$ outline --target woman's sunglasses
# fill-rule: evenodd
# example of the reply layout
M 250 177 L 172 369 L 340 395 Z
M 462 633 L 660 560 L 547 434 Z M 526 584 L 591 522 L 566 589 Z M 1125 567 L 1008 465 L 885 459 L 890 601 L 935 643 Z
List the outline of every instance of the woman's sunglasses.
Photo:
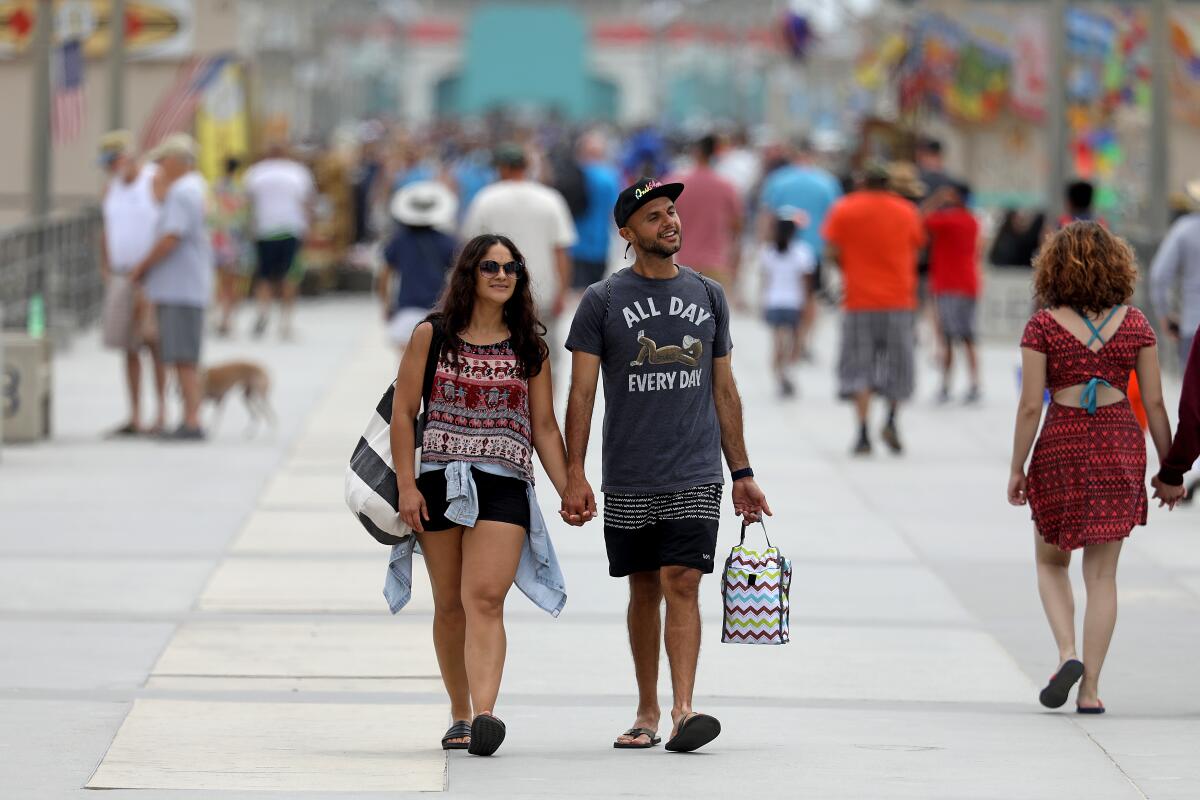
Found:
M 489 276 L 494 276 L 499 275 L 502 270 L 507 274 L 517 278 L 521 277 L 524 271 L 524 263 L 519 261 L 512 261 L 502 264 L 493 260 L 487 260 L 479 262 L 479 269 L 482 274 Z

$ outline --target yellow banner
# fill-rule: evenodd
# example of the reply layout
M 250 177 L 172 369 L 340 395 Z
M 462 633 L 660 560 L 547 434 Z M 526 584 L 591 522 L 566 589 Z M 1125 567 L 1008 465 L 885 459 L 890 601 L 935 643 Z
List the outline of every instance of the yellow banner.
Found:
M 198 166 L 203 175 L 211 182 L 222 175 L 226 158 L 237 157 L 244 162 L 249 152 L 249 132 L 242 69 L 237 63 L 228 63 L 205 94 L 196 111 L 196 137 L 199 149 Z

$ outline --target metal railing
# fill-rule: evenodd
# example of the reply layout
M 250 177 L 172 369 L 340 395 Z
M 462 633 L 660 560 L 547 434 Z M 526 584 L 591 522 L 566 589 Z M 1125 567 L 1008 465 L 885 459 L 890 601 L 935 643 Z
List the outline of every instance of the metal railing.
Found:
M 57 342 L 65 341 L 73 334 L 87 328 L 99 318 L 103 299 L 103 283 L 100 271 L 100 249 L 102 245 L 102 223 L 99 208 L 88 208 L 83 210 L 26 223 L 0 231 L 0 319 L 5 329 L 25 329 L 30 325 L 31 308 L 36 315 L 37 303 L 32 300 L 40 295 L 46 332 Z

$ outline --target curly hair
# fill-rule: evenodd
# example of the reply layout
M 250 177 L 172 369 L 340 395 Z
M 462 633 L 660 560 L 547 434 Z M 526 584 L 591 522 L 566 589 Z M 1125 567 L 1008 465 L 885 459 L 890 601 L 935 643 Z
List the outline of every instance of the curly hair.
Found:
M 495 234 L 483 234 L 468 241 L 460 253 L 437 309 L 428 319 L 436 325 L 440 325 L 446 337 L 444 348 L 451 364 L 458 364 L 459 342 L 457 334 L 466 329 L 470 322 L 476 297 L 478 266 L 492 246 L 499 244 L 507 248 L 515 261 L 524 264 L 524 258 L 514 243 L 506 236 Z M 503 318 L 510 332 L 510 342 L 520 364 L 525 380 L 537 376 L 550 353 L 544 339 L 547 329 L 538 318 L 526 270 L 517 280 L 514 292 L 503 308 Z
M 1129 244 L 1096 222 L 1077 220 L 1053 234 L 1034 258 L 1034 290 L 1039 303 L 1045 307 L 1068 307 L 1099 314 L 1128 301 L 1133 294 L 1138 274 L 1135 256 Z

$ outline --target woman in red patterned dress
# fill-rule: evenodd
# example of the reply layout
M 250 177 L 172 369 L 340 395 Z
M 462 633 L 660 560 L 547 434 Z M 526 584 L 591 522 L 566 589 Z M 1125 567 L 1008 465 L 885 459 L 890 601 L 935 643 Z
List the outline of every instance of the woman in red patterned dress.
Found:
M 1170 425 L 1163 400 L 1155 334 L 1140 310 L 1124 304 L 1132 297 L 1137 274 L 1134 255 L 1127 243 L 1091 221 L 1069 224 L 1048 240 L 1035 261 L 1035 291 L 1042 308 L 1029 320 L 1022 339 L 1022 393 L 1017 415 L 1008 499 L 1012 505 L 1030 505 L 1034 522 L 1039 593 L 1059 651 L 1059 668 L 1039 697 L 1043 705 L 1054 709 L 1065 704 L 1072 686 L 1082 678 L 1076 700 L 1079 713 L 1104 713 L 1097 684 L 1114 629 L 1117 610 L 1116 569 L 1122 543 L 1134 526 L 1147 523 L 1146 441 L 1126 395 L 1131 371 L 1136 371 L 1154 445 L 1161 463 L 1171 443 Z M 1087 598 L 1083 632 L 1083 661 L 1077 659 L 1073 596 L 1068 570 L 1072 550 L 1081 549 Z M 1041 433 L 1036 435 L 1047 386 L 1052 398 Z M 1032 445 L 1033 453 L 1026 477 L 1025 464 Z

